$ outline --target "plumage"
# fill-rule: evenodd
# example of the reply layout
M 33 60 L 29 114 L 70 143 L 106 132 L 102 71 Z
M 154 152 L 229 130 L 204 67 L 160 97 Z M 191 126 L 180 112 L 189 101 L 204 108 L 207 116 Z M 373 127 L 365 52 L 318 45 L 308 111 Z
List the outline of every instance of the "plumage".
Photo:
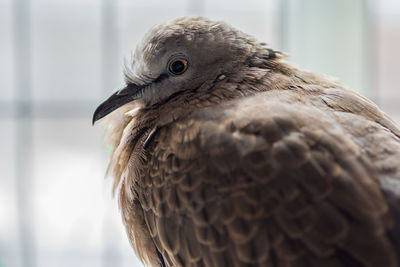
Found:
M 189 266 L 352 267 L 400 266 L 400 208 L 400 128 L 372 102 L 324 76 L 302 70 L 283 60 L 284 54 L 267 47 L 262 43 L 222 22 L 216 22 L 201 18 L 182 18 L 153 28 L 138 46 L 126 72 L 127 87 L 112 96 L 95 111 L 94 121 L 108 115 L 104 122 L 110 141 L 114 146 L 109 168 L 110 175 L 114 177 L 123 220 L 130 240 L 138 256 L 147 264 L 153 266 Z M 189 67 L 185 73 L 176 75 L 167 70 L 172 59 L 187 60 Z

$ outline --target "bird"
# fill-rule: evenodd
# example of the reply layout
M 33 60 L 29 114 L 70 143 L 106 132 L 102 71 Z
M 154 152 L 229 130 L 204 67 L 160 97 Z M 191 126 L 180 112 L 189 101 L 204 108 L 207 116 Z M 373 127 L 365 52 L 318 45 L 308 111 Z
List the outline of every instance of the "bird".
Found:
M 113 191 L 117 194 L 123 223 L 132 248 L 146 266 L 202 266 L 335 267 L 398 267 L 400 263 L 400 133 L 398 125 L 371 101 L 328 76 L 304 70 L 287 61 L 287 55 L 224 22 L 211 20 L 204 17 L 182 17 L 151 28 L 126 62 L 124 72 L 126 85 L 100 104 L 93 115 L 93 124 L 103 118 L 100 123 L 105 129 L 107 142 L 113 146 L 107 173 L 114 179 Z

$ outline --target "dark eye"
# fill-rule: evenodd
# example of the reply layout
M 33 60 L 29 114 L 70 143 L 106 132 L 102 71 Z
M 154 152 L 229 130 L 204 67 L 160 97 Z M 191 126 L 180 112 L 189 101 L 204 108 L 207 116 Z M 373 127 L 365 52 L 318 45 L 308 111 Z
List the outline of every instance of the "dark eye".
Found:
M 188 67 L 188 62 L 186 59 L 182 58 L 174 58 L 176 59 L 172 59 L 169 63 L 169 70 L 172 74 L 177 75 L 183 74 L 187 69 Z

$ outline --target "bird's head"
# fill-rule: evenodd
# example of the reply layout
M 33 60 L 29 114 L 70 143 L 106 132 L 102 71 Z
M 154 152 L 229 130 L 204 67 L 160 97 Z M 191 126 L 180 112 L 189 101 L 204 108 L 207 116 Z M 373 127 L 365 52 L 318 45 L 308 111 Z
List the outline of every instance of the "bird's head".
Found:
M 93 116 L 93 123 L 120 107 L 130 102 L 140 99 L 147 106 L 158 104 L 182 92 L 189 90 L 195 90 L 207 82 L 213 81 L 221 77 L 227 76 L 237 71 L 238 66 L 245 61 L 255 48 L 257 42 L 252 37 L 236 29 L 225 23 L 212 21 L 201 17 L 184 17 L 162 25 L 155 26 L 148 32 L 143 40 L 137 47 L 130 61 L 126 63 L 125 73 L 126 87 L 116 92 L 98 107 Z

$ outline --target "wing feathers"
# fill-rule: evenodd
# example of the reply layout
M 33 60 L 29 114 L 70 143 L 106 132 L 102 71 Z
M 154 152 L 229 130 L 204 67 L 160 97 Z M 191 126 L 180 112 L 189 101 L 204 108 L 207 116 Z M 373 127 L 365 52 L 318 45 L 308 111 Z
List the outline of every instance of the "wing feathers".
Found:
M 149 147 L 147 163 L 150 169 L 139 178 L 142 189 L 139 197 L 144 213 L 145 223 L 154 242 L 169 264 L 175 266 L 319 266 L 378 266 L 397 267 L 397 257 L 387 235 L 390 224 L 388 217 L 390 211 L 379 185 L 378 172 L 361 150 L 332 119 L 315 109 L 300 106 L 258 102 L 251 105 L 244 103 L 245 108 L 226 108 L 226 112 L 210 110 L 209 114 L 204 110 L 182 121 L 160 128 Z M 261 105 L 263 112 L 258 112 Z

